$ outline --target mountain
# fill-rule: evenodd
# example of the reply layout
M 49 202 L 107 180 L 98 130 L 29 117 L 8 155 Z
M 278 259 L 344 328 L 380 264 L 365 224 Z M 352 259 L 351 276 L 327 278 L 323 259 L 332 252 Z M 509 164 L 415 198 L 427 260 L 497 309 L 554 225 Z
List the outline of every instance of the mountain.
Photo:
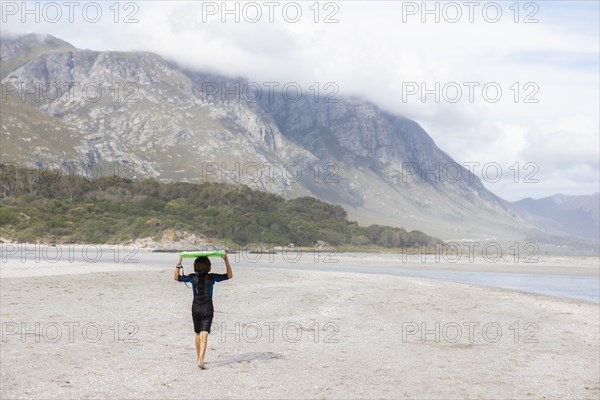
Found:
M 1 39 L 0 42 L 0 80 L 5 78 L 7 74 L 42 53 L 50 51 L 71 50 L 76 50 L 72 45 L 53 36 L 33 33 L 24 35 L 17 35 L 2 31 L 0 34 Z
M 351 218 L 363 224 L 377 223 L 415 229 L 446 239 L 492 239 L 525 237 L 534 226 L 522 211 L 488 191 L 478 179 L 438 148 L 430 136 L 414 121 L 382 110 L 364 99 L 353 97 L 338 97 L 335 103 L 316 101 L 309 95 L 294 103 L 279 96 L 264 96 L 258 101 L 225 93 L 244 85 L 248 81 L 183 68 L 153 53 L 78 50 L 62 41 L 50 41 L 37 35 L 3 37 L 2 50 L 11 49 L 2 59 L 15 59 L 14 54 L 26 54 L 30 59 L 7 73 L 2 81 L 4 94 L 9 93 L 10 84 L 17 82 L 29 91 L 56 83 L 64 85 L 62 97 L 8 95 L 2 114 L 2 161 L 46 164 L 70 162 L 99 164 L 111 172 L 115 163 L 136 167 L 134 176 L 148 176 L 165 181 L 219 181 L 244 183 L 253 188 L 274 193 L 289 198 L 310 195 L 344 207 Z M 83 88 L 90 85 L 101 89 L 101 96 L 91 97 Z M 46 46 L 47 52 L 17 51 L 12 49 L 40 49 Z M 216 84 L 225 94 L 210 91 Z
M 528 212 L 549 220 L 558 229 L 576 237 L 598 240 L 600 240 L 600 193 L 594 193 L 593 195 L 571 196 L 560 194 L 539 199 L 526 198 L 513 203 L 518 207 Z
M 347 188 L 354 196 L 346 202 L 351 214 L 372 222 L 383 223 L 391 219 L 437 231 L 446 229 L 445 238 L 458 234 L 481 238 L 492 232 L 509 232 L 522 223 L 520 217 L 512 211 L 510 205 L 486 189 L 479 179 L 438 148 L 432 139 L 415 121 L 385 112 L 366 100 L 357 98 L 345 98 L 335 103 L 316 103 L 307 97 L 297 102 L 276 101 L 263 103 L 264 107 L 275 120 L 279 128 L 290 140 L 315 154 L 321 160 L 326 160 L 338 166 Z M 335 202 L 339 200 L 328 193 L 312 188 L 321 198 Z M 482 221 L 486 221 L 487 228 L 483 226 Z

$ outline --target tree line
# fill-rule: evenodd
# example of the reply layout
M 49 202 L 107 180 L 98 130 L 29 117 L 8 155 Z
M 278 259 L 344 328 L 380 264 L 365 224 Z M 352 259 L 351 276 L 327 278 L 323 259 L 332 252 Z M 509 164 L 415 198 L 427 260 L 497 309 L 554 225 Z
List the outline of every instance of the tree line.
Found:
M 100 243 L 118 243 L 144 237 L 156 236 L 166 229 L 183 230 L 241 246 L 256 243 L 283 245 L 290 243 L 301 246 L 313 246 L 318 240 L 334 245 L 397 247 L 416 245 L 430 246 L 440 241 L 419 231 L 407 231 L 403 228 L 375 225 L 363 227 L 348 219 L 346 211 L 340 206 L 332 205 L 313 197 L 303 197 L 287 200 L 275 194 L 254 190 L 246 186 L 220 183 L 191 183 L 183 182 L 163 183 L 151 178 L 129 179 L 114 176 L 89 179 L 79 176 L 65 176 L 49 173 L 45 175 L 2 164 L 0 203 L 0 226 L 3 236 L 16 240 L 32 242 L 42 240 L 61 242 Z

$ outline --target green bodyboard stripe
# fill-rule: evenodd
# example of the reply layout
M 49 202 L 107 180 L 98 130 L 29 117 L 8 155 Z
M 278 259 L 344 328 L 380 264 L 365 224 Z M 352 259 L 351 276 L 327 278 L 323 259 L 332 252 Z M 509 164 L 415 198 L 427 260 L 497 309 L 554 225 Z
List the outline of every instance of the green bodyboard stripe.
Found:
M 191 251 L 178 253 L 180 257 L 198 257 L 203 256 L 207 257 L 216 256 L 222 256 L 226 253 L 222 250 L 215 250 L 213 251 Z

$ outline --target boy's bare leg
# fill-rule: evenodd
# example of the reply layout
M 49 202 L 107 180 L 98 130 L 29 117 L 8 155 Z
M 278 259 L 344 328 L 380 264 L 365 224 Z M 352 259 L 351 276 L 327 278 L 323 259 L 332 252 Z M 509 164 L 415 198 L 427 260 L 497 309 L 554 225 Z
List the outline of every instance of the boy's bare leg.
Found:
M 203 369 L 207 369 L 206 368 L 204 364 L 204 358 L 206 350 L 207 345 L 208 333 L 207 331 L 201 331 L 199 335 L 196 336 L 198 341 L 199 341 L 198 362 L 198 366 Z
M 199 364 L 200 356 L 200 339 L 201 335 L 200 333 L 196 333 L 195 336 L 195 346 L 197 355 L 198 365 L 200 368 L 200 362 Z

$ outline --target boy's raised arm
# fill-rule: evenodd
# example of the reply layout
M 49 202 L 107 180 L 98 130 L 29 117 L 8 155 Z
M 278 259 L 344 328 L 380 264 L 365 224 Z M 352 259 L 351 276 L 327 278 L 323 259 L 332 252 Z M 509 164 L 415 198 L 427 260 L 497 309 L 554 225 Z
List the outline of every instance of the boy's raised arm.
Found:
M 176 266 L 174 273 L 174 280 L 177 281 L 179 280 L 179 269 L 183 267 L 181 265 L 182 261 L 182 257 L 179 257 L 178 263 Z
M 225 262 L 227 271 L 227 277 L 228 279 L 232 279 L 233 275 L 232 269 L 231 268 L 230 263 L 228 259 L 227 253 L 226 253 L 222 256 Z

